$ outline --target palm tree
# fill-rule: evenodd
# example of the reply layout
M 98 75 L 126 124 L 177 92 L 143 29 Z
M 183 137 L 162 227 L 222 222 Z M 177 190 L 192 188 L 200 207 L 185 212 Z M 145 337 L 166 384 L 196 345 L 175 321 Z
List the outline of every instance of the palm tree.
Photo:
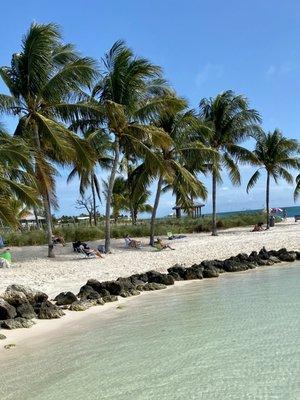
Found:
M 238 167 L 237 162 L 246 162 L 251 160 L 252 153 L 239 144 L 249 136 L 257 134 L 260 130 L 258 124 L 261 120 L 258 112 L 254 109 L 250 109 L 248 101 L 244 96 L 238 95 L 231 91 L 226 91 L 213 98 L 205 98 L 201 100 L 199 105 L 200 109 L 199 117 L 208 127 L 211 131 L 207 138 L 207 145 L 214 149 L 217 154 L 211 159 L 207 166 L 212 175 L 212 235 L 217 236 L 216 211 L 217 183 L 221 183 L 221 172 L 223 168 L 228 170 L 231 181 L 234 185 L 240 185 L 241 179 Z
M 293 182 L 293 177 L 288 170 L 291 169 L 300 169 L 300 159 L 295 156 L 296 152 L 299 151 L 299 145 L 296 140 L 285 138 L 277 128 L 274 132 L 262 133 L 257 137 L 257 141 L 254 152 L 254 164 L 259 167 L 249 180 L 247 187 L 247 192 L 255 186 L 260 176 L 262 168 L 266 171 L 266 199 L 267 221 L 267 229 L 269 229 L 270 205 L 269 207 L 270 193 L 270 181 L 272 177 L 277 184 L 280 178 L 284 179 L 287 183 L 292 184 Z
M 296 181 L 296 186 L 294 192 L 294 200 L 295 202 L 298 198 L 300 194 L 300 173 L 298 176 L 297 174 Z
M 126 153 L 143 155 L 143 153 L 148 152 L 148 157 L 151 157 L 148 146 L 144 142 L 160 143 L 167 142 L 168 138 L 163 132 L 146 124 L 151 114 L 161 105 L 160 101 L 155 99 L 153 93 L 157 93 L 160 87 L 164 82 L 160 79 L 161 75 L 161 69 L 143 58 L 135 57 L 132 51 L 127 47 L 123 41 L 117 41 L 106 55 L 103 61 L 104 72 L 102 78 L 94 89 L 93 94 L 105 111 L 106 121 L 109 132 L 113 139 L 112 151 L 113 155 L 112 167 L 107 190 L 105 220 L 105 250 L 108 254 L 110 250 L 110 213 L 112 196 L 114 183 L 122 152 Z M 154 156 L 151 160 L 156 160 Z
M 158 155 L 162 161 L 162 167 L 155 168 L 152 164 L 149 170 L 145 167 L 145 177 L 141 173 L 140 180 L 144 179 L 147 184 L 149 179 L 147 175 L 153 178 L 157 178 L 157 188 L 151 217 L 150 228 L 150 245 L 154 246 L 155 223 L 156 215 L 160 199 L 164 184 L 173 188 L 177 195 L 175 199 L 188 209 L 192 204 L 192 198 L 200 197 L 205 199 L 207 194 L 205 186 L 198 180 L 193 171 L 189 171 L 187 166 L 191 151 L 198 149 L 198 157 L 201 158 L 200 154 L 211 153 L 211 150 L 206 148 L 199 140 L 191 140 L 191 134 L 197 121 L 193 112 L 186 109 L 187 105 L 185 100 L 179 98 L 174 94 L 169 93 L 168 96 L 173 95 L 173 102 L 166 104 L 165 108 L 159 112 L 153 121 L 154 124 L 168 134 L 171 140 L 169 146 L 160 147 L 156 146 Z
M 13 138 L 7 134 L 0 125 L 0 220 L 6 224 L 13 227 L 17 227 L 19 223 L 19 213 L 15 212 L 15 207 L 16 203 L 30 207 L 38 205 L 39 203 L 37 199 L 38 194 L 31 164 L 29 150 L 23 140 L 18 138 Z
M 77 159 L 84 163 L 89 164 L 83 142 L 73 133 L 63 125 L 63 121 L 68 123 L 81 116 L 87 117 L 97 112 L 97 107 L 83 101 L 79 102 L 83 86 L 90 85 L 92 80 L 96 77 L 95 64 L 93 60 L 79 56 L 71 44 L 62 44 L 61 37 L 58 27 L 53 24 L 37 24 L 33 23 L 30 27 L 22 42 L 22 48 L 20 52 L 12 55 L 11 66 L 0 67 L 0 74 L 11 95 L 0 95 L 0 109 L 19 117 L 19 121 L 14 135 L 23 137 L 33 150 L 32 154 L 38 187 L 43 203 L 47 225 L 48 247 L 48 256 L 53 257 L 51 206 L 56 203 L 55 190 L 55 171 L 54 163 L 59 164 L 71 163 Z
M 90 147 L 89 149 L 90 153 L 89 156 L 91 163 L 90 168 L 87 168 L 80 162 L 75 163 L 74 167 L 67 178 L 67 183 L 71 182 L 73 178 L 78 175 L 80 179 L 79 191 L 82 198 L 86 192 L 90 187 L 92 193 L 93 215 L 94 225 L 97 226 L 97 205 L 96 207 L 97 198 L 101 203 L 101 192 L 100 183 L 97 177 L 97 166 L 102 170 L 106 170 L 110 168 L 111 164 L 111 159 L 109 156 L 110 143 L 106 135 L 101 129 L 87 130 L 81 124 L 82 131 L 81 131 L 87 143 Z M 85 121 L 80 121 L 86 124 L 90 129 L 89 123 Z M 75 129 L 75 123 L 71 128 Z

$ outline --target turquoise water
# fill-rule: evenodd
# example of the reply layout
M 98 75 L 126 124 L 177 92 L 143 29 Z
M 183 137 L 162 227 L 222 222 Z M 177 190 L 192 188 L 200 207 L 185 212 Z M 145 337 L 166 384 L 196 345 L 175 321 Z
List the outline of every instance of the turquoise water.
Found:
M 165 291 L 150 293 L 127 302 L 123 308 L 109 313 L 105 312 L 88 319 L 84 317 L 75 328 L 68 327 L 47 342 L 28 343 L 0 355 L 1 374 L 0 379 L 0 400 L 84 400 L 128 399 L 147 400 L 153 399 L 184 400 L 188 399 L 213 400 L 275 400 L 300 400 L 300 293 L 299 289 L 300 263 L 289 266 L 279 266 L 222 276 L 218 279 L 199 281 L 173 287 Z
M 246 213 L 244 214 L 255 213 L 259 213 L 263 210 L 261 209 L 256 209 L 254 210 L 244 210 L 228 212 L 220 212 L 218 215 L 225 217 L 229 217 L 233 216 L 237 214 Z M 287 217 L 293 217 L 296 215 L 300 215 L 300 206 L 296 206 L 290 207 L 279 206 L 279 208 L 285 209 L 287 213 Z M 282 213 L 278 213 L 278 216 L 282 216 Z

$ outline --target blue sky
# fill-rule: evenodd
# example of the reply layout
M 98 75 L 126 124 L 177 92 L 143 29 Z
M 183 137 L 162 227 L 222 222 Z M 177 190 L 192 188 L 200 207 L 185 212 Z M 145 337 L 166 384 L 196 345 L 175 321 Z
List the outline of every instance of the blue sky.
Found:
M 97 1 L 93 0 L 52 1 L 38 0 L 18 0 L 1 4 L 0 46 L 0 65 L 9 65 L 11 53 L 19 51 L 21 38 L 32 21 L 41 22 L 54 22 L 61 25 L 65 42 L 75 43 L 80 51 L 99 60 L 105 51 L 118 39 L 125 39 L 138 55 L 142 55 L 163 67 L 166 77 L 178 92 L 189 100 L 191 106 L 195 108 L 201 98 L 213 96 L 224 90 L 231 89 L 248 97 L 253 107 L 260 111 L 263 118 L 263 127 L 267 130 L 272 130 L 276 127 L 280 128 L 286 136 L 300 139 L 299 115 L 300 69 L 300 3 L 295 0 L 284 1 L 240 0 L 218 0 L 211 2 L 198 0 L 154 0 L 150 1 L 132 0 Z M 242 167 L 243 183 L 240 188 L 232 188 L 224 172 L 224 185 L 219 188 L 218 209 L 222 211 L 263 207 L 265 182 L 263 178 L 249 196 L 245 191 L 245 185 L 253 170 L 248 167 Z M 59 214 L 74 213 L 74 204 L 78 195 L 78 182 L 66 185 L 66 170 L 62 172 L 56 184 L 60 203 Z M 292 188 L 283 183 L 279 187 L 272 183 L 271 206 L 293 206 Z M 169 213 L 174 202 L 171 195 L 163 195 L 158 215 L 165 215 Z M 14 122 L 5 120 L 8 129 L 13 129 Z M 204 212 L 210 212 L 210 200 L 208 199 Z M 209 189 L 211 181 L 204 179 Z M 5 89 L 0 82 L 0 92 Z

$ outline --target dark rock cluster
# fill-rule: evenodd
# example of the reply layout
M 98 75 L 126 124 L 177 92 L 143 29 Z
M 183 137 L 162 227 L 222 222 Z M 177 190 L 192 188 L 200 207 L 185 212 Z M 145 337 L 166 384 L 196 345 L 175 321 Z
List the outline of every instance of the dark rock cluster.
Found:
M 84 311 L 93 306 L 100 305 L 118 300 L 118 296 L 125 297 L 138 295 L 142 291 L 162 290 L 176 281 L 210 278 L 217 278 L 221 273 L 243 271 L 262 266 L 270 266 L 276 263 L 300 260 L 300 251 L 288 251 L 284 248 L 277 250 L 268 251 L 263 247 L 259 252 L 253 251 L 249 255 L 242 253 L 224 260 L 206 260 L 188 267 L 177 264 L 168 269 L 168 273 L 161 273 L 154 270 L 139 274 L 135 274 L 125 278 L 121 277 L 116 280 L 101 282 L 95 279 L 89 279 L 76 296 L 73 292 L 60 292 L 51 303 L 46 294 L 22 285 L 9 285 L 0 299 L 0 327 L 4 329 L 29 328 L 35 323 L 31 319 L 50 319 L 59 318 L 64 315 L 63 309 L 68 309 L 72 311 Z

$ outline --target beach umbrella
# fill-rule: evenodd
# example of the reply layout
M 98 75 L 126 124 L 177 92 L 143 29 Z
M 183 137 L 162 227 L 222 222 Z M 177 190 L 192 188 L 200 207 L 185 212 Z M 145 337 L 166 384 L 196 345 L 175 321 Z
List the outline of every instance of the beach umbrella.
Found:
M 273 213 L 279 213 L 283 211 L 281 208 L 272 208 L 271 211 Z

